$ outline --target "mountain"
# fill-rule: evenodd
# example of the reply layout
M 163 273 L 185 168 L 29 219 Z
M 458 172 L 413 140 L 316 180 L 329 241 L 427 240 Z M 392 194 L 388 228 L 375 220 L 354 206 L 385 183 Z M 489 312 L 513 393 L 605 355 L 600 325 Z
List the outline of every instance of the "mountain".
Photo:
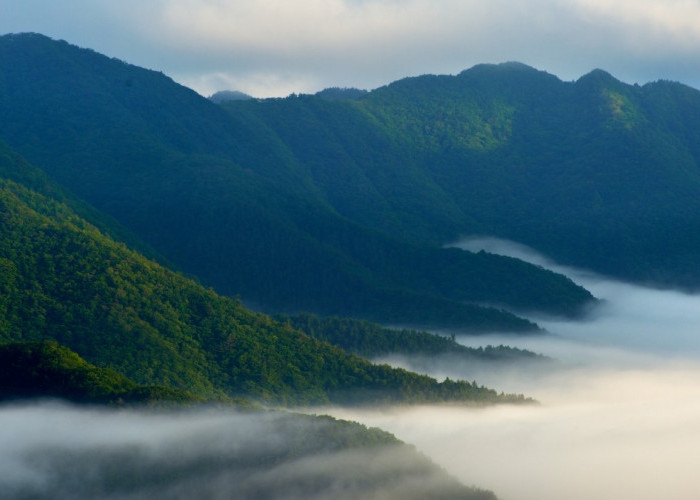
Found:
M 487 234 L 527 244 L 563 263 L 587 268 L 625 280 L 694 288 L 700 285 L 700 220 L 697 216 L 700 202 L 700 92 L 678 83 L 660 81 L 641 86 L 624 84 L 602 70 L 595 70 L 574 82 L 563 82 L 554 76 L 518 63 L 476 66 L 455 76 L 428 75 L 403 79 L 373 91 L 355 101 L 327 103 L 310 96 L 224 105 L 234 115 L 264 121 L 310 169 L 315 184 L 339 213 L 398 238 L 422 243 L 453 241 L 466 234 Z
M 458 327 L 471 331 L 535 331 L 537 326 L 511 313 L 525 310 L 575 317 L 594 301 L 589 293 L 566 278 L 513 259 L 444 248 L 442 244 L 464 232 L 486 231 L 490 227 L 467 215 L 420 161 L 422 156 L 406 146 L 409 136 L 398 136 L 363 108 L 375 92 L 350 100 L 298 95 L 287 99 L 233 101 L 218 106 L 163 75 L 35 34 L 0 36 L 0 137 L 67 191 L 104 213 L 153 251 L 151 255 L 229 296 L 236 296 L 260 310 L 279 312 L 310 311 L 326 315 L 354 316 L 386 323 Z
M 329 120 L 314 110 L 325 134 L 334 134 L 340 143 L 353 143 L 355 177 L 378 168 L 363 159 L 377 157 L 382 152 L 369 140 L 358 139 L 357 127 L 346 127 L 342 112 L 357 117 L 371 130 L 365 136 L 383 136 L 399 150 L 407 152 L 394 167 L 407 185 L 405 198 L 416 204 L 441 199 L 453 203 L 452 211 L 434 214 L 413 209 L 402 200 L 403 210 L 389 212 L 400 220 L 387 223 L 365 214 L 384 208 L 358 196 L 343 198 L 343 187 L 338 181 L 348 175 L 325 175 L 321 156 L 306 160 L 320 167 L 316 179 L 343 214 L 360 217 L 385 231 L 421 241 L 455 239 L 455 232 L 489 234 L 525 243 L 563 262 L 629 280 L 690 287 L 700 285 L 699 221 L 695 215 L 700 207 L 700 92 L 683 84 L 661 81 L 640 86 L 626 85 L 602 70 L 595 70 L 574 82 L 563 82 L 551 75 L 517 63 L 480 65 L 453 76 L 424 76 L 404 79 L 378 89 L 351 105 L 338 103 Z M 308 154 L 311 134 L 321 126 L 293 128 L 285 117 L 292 116 L 300 105 L 290 100 L 227 107 L 233 114 L 250 109 L 267 120 L 301 154 Z M 386 200 L 396 192 L 379 180 L 372 180 L 371 185 L 378 193 L 376 200 Z M 422 182 L 397 170 L 414 167 L 428 182 Z M 304 109 L 317 110 L 320 105 L 310 99 Z
M 230 403 L 204 407 L 202 398 L 164 387 L 141 386 L 113 370 L 92 366 L 74 352 L 51 341 L 0 345 L 0 421 L 8 414 L 22 413 L 27 420 L 40 413 L 48 438 L 38 438 L 35 428 L 31 439 L 14 434 L 15 446 L 4 446 L 0 453 L 6 470 L 32 471 L 25 474 L 0 474 L 0 486 L 4 498 L 130 497 L 169 498 L 188 496 L 195 490 L 199 497 L 229 496 L 248 498 L 288 498 L 293 491 L 296 498 L 337 498 L 341 489 L 345 498 L 370 497 L 394 498 L 495 499 L 492 493 L 461 485 L 416 450 L 382 430 L 323 416 L 312 416 L 257 409 L 249 405 L 237 407 Z M 301 464 L 322 461 L 326 467 L 309 474 Z M 72 425 L 79 428 L 80 439 L 70 438 Z M 119 406 L 121 411 L 109 413 L 103 405 Z M 62 420 L 59 433 L 52 430 L 57 417 Z M 124 434 L 123 428 L 128 419 L 131 432 Z M 200 421 L 206 421 L 206 432 L 197 427 Z M 161 431 L 178 426 L 171 436 Z M 134 428 L 139 428 L 138 439 L 134 439 Z M 65 406 L 69 400 L 81 406 Z M 51 403 L 38 404 L 50 397 Z M 373 467 L 363 466 L 369 460 Z
M 601 70 L 592 71 L 575 82 L 563 82 L 552 76 L 520 64 L 480 65 L 453 77 L 421 77 L 397 82 L 368 95 L 367 109 L 389 129 L 399 129 L 406 144 L 420 143 L 423 166 L 466 214 L 480 221 L 488 234 L 516 240 L 534 247 L 562 262 L 588 268 L 624 279 L 693 287 L 700 284 L 698 243 L 700 222 L 696 216 L 700 201 L 700 121 L 700 92 L 679 83 L 657 82 L 639 86 L 626 85 Z
M 99 367 L 114 369 L 140 384 L 161 385 L 203 396 L 245 397 L 270 404 L 377 403 L 457 401 L 470 402 L 524 401 L 522 396 L 501 395 L 473 383 L 436 380 L 383 365 L 376 365 L 318 340 L 262 314 L 248 310 L 236 300 L 223 297 L 112 240 L 76 214 L 66 205 L 7 179 L 0 179 L 0 342 L 55 340 Z

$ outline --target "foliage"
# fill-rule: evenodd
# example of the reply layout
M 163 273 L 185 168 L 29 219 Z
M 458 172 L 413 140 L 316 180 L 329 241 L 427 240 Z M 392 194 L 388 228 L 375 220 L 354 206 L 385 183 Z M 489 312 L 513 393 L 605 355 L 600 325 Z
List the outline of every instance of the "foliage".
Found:
M 209 396 L 248 397 L 275 404 L 363 403 L 414 403 L 448 401 L 479 402 L 524 401 L 522 396 L 501 395 L 472 383 L 447 381 L 440 383 L 428 377 L 373 364 L 243 307 L 239 302 L 218 295 L 111 240 L 65 206 L 8 180 L 0 182 L 0 315 L 0 340 L 6 342 L 54 339 L 98 366 L 113 368 L 140 384 L 158 384 Z
M 575 315 L 592 300 L 591 295 L 562 276 L 496 256 L 475 256 L 439 245 L 461 233 L 490 229 L 464 211 L 461 200 L 447 192 L 441 179 L 425 166 L 426 154 L 376 109 L 370 107 L 375 91 L 352 100 L 295 95 L 285 99 L 234 101 L 220 107 L 159 74 L 37 35 L 10 35 L 0 38 L 0 136 L 62 186 L 109 215 L 156 250 L 148 255 L 168 262 L 226 295 L 239 297 L 270 312 L 312 311 L 329 315 L 349 315 L 385 322 L 421 325 L 459 326 L 469 330 L 534 331 L 536 326 L 505 311 L 532 309 L 560 315 Z M 512 119 L 513 111 L 497 108 L 494 123 Z M 110 228 L 86 217 L 107 233 L 125 241 Z
M 345 500 L 360 498 L 419 500 L 427 498 L 441 500 L 495 500 L 493 493 L 464 486 L 414 448 L 377 429 L 369 429 L 359 424 L 322 417 L 298 415 L 280 411 L 236 412 L 207 409 L 161 412 L 136 410 L 112 412 L 58 405 L 29 405 L 5 410 L 32 416 L 39 412 L 47 427 L 34 430 L 36 435 L 29 439 L 18 438 L 8 449 L 3 449 L 3 472 L 0 476 L 0 487 L 4 498 L 147 498 L 155 500 L 176 498 L 315 499 L 331 498 Z M 58 421 L 60 432 L 49 426 Z M 20 469 L 20 474 L 5 473 Z
M 132 404 L 147 404 L 152 405 L 175 404 L 180 405 L 202 402 L 203 399 L 183 391 L 162 386 L 145 386 L 139 385 L 110 368 L 99 368 L 88 363 L 75 353 L 53 341 L 47 340 L 43 342 L 0 344 L 0 400 L 9 400 L 52 397 L 82 403 L 93 403 L 117 405 Z
M 453 334 L 451 337 L 414 330 L 385 328 L 374 323 L 346 318 L 331 317 L 323 318 L 310 314 L 299 314 L 291 316 L 276 316 L 278 320 L 289 323 L 292 327 L 320 340 L 328 342 L 345 350 L 369 359 L 395 354 L 422 356 L 454 355 L 466 361 L 486 361 L 544 360 L 548 358 L 526 350 L 504 346 L 491 346 L 475 348 L 465 346 L 457 343 Z

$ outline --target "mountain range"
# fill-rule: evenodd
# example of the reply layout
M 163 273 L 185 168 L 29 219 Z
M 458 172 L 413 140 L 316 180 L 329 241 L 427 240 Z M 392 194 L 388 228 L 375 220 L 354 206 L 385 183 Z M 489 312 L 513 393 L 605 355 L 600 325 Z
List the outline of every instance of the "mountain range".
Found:
M 630 280 L 694 288 L 699 282 L 698 267 L 699 119 L 700 93 L 679 83 L 662 82 L 630 87 L 598 69 L 571 83 L 521 64 L 480 65 L 453 76 L 410 77 L 369 92 L 343 88 L 279 99 L 208 100 L 158 73 L 36 34 L 0 36 L 0 113 L 1 165 L 8 220 L 22 220 L 22 229 L 47 223 L 85 232 L 107 246 L 124 243 L 123 260 L 131 249 L 262 312 L 353 316 L 393 324 L 450 327 L 473 332 L 496 331 L 534 332 L 539 328 L 516 313 L 580 316 L 596 302 L 591 294 L 565 277 L 515 259 L 447 247 L 465 235 L 488 234 L 528 244 L 564 262 Z M 66 247 L 56 248 L 51 234 L 52 273 L 68 270 Z M 35 274 L 21 279 L 36 280 L 41 260 L 34 247 L 23 249 Z M 6 320 L 10 332 L 21 309 L 9 299 Z M 46 315 L 27 308 L 25 316 L 35 322 Z M 3 259 L 16 267 L 15 261 L 8 246 Z M 43 240 L 21 240 L 41 248 Z M 139 264 L 150 271 L 159 265 Z
M 199 279 L 204 284 L 266 312 L 310 312 L 358 317 L 394 324 L 457 326 L 467 330 L 534 330 L 536 326 L 511 312 L 535 310 L 552 314 L 576 316 L 594 300 L 589 293 L 566 278 L 514 259 L 441 247 L 443 243 L 464 233 L 485 230 L 475 221 L 469 223 L 456 203 L 418 162 L 417 152 L 406 148 L 400 136 L 354 105 L 374 95 L 370 92 L 360 100 L 325 99 L 321 96 L 264 101 L 233 101 L 224 105 L 251 104 L 250 108 L 220 107 L 160 74 L 38 35 L 7 35 L 0 40 L 0 110 L 3 116 L 0 138 L 65 189 L 102 212 L 160 256 L 161 261 Z
M 473 382 L 436 379 L 363 359 L 393 355 L 450 356 L 456 359 L 543 362 L 544 357 L 508 347 L 468 349 L 451 338 L 386 325 L 437 327 L 457 332 L 543 334 L 531 318 L 541 315 L 580 319 L 598 302 L 588 291 L 564 276 L 513 258 L 453 248 L 464 236 L 487 235 L 524 242 L 561 262 L 630 281 L 695 289 L 700 285 L 700 91 L 671 81 L 630 86 L 597 69 L 571 83 L 519 63 L 476 66 L 457 75 L 410 77 L 370 91 L 338 88 L 279 99 L 257 99 L 232 91 L 207 99 L 164 75 L 36 34 L 0 36 L 0 398 L 59 397 L 81 402 L 194 404 L 205 400 L 249 405 L 244 399 L 277 406 L 333 404 L 532 403 L 531 399 L 482 387 Z M 330 435 L 301 455 L 352 442 L 398 444 L 386 433 L 311 418 L 314 436 L 320 427 Z M 463 494 L 492 499 L 491 493 L 465 489 L 448 481 L 447 497 Z M 241 457 L 233 457 L 221 469 L 234 473 Z M 286 443 L 294 450 L 307 441 L 305 434 Z M 147 489 L 153 486 L 137 474 L 130 481 Z M 432 475 L 434 466 L 421 462 L 420 469 Z M 113 470 L 109 456 L 103 472 Z

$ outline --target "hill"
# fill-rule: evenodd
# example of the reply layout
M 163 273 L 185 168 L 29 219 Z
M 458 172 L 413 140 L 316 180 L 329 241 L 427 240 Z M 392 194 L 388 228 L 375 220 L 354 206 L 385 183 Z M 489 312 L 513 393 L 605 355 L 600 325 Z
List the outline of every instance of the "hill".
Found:
M 0 344 L 0 423 L 6 425 L 20 414 L 28 421 L 40 412 L 43 425 L 28 438 L 14 425 L 13 445 L 6 444 L 0 454 L 5 469 L 27 473 L 0 474 L 0 486 L 4 498 L 131 497 L 169 498 L 193 495 L 215 497 L 222 495 L 249 498 L 290 498 L 322 498 L 341 493 L 346 497 L 477 499 L 495 499 L 492 493 L 465 487 L 412 448 L 385 431 L 327 417 L 255 410 L 237 411 L 233 403 L 222 406 L 192 406 L 205 400 L 165 387 L 141 386 L 110 369 L 98 368 L 51 340 L 38 343 Z M 64 399 L 89 406 L 72 407 L 53 404 L 29 404 L 27 399 Z M 109 412 L 97 405 L 130 405 L 130 411 Z M 312 474 L 302 464 L 321 461 L 326 465 Z M 369 468 L 362 465 L 368 461 L 374 465 Z
M 453 334 L 451 337 L 420 331 L 404 329 L 386 328 L 376 324 L 363 321 L 336 317 L 323 318 L 308 314 L 299 314 L 292 316 L 276 316 L 279 321 L 288 323 L 293 327 L 313 337 L 330 343 L 348 351 L 368 359 L 375 359 L 395 355 L 425 357 L 450 356 L 451 360 L 461 362 L 485 362 L 551 361 L 551 359 L 531 351 L 499 345 L 474 348 L 458 344 Z
M 537 327 L 510 312 L 535 310 L 558 315 L 578 315 L 594 298 L 566 278 L 516 260 L 443 248 L 441 238 L 487 227 L 463 214 L 459 206 L 422 167 L 404 141 L 381 127 L 378 119 L 359 108 L 374 92 L 352 100 L 307 96 L 278 100 L 229 101 L 223 109 L 162 75 L 36 34 L 0 37 L 0 137 L 64 188 L 114 219 L 179 269 L 224 294 L 239 297 L 260 310 L 279 312 L 311 311 L 328 315 L 352 316 L 397 324 L 458 326 L 471 331 L 534 331 Z
M 141 498 L 164 499 L 183 498 L 338 499 L 371 498 L 393 499 L 496 500 L 493 493 L 462 485 L 423 455 L 386 432 L 331 418 L 296 415 L 280 412 L 238 412 L 210 410 L 163 412 L 124 410 L 110 412 L 96 408 L 54 405 L 13 406 L 0 409 L 0 423 L 4 425 L 41 420 L 42 424 L 33 429 L 30 436 L 9 434 L 0 453 L 5 468 L 0 476 L 0 488 L 5 499 L 42 498 Z
M 375 365 L 248 309 L 235 300 L 225 298 L 106 237 L 67 206 L 8 180 L 0 180 L 0 342 L 56 340 L 97 366 L 113 368 L 140 384 L 162 385 L 207 396 L 246 397 L 272 404 L 379 403 L 456 401 L 473 402 L 522 401 L 523 397 L 502 395 L 473 383 L 436 380 L 385 366 Z
M 602 70 L 595 70 L 574 82 L 563 82 L 554 76 L 518 63 L 478 65 L 455 76 L 426 75 L 399 80 L 350 102 L 326 102 L 310 96 L 246 103 L 230 103 L 225 106 L 233 115 L 264 122 L 309 169 L 315 185 L 340 214 L 406 241 L 446 243 L 469 234 L 485 234 L 522 242 L 562 262 L 628 280 L 693 288 L 700 285 L 700 226 L 696 214 L 700 205 L 700 92 L 679 83 L 660 81 L 641 86 L 624 84 Z

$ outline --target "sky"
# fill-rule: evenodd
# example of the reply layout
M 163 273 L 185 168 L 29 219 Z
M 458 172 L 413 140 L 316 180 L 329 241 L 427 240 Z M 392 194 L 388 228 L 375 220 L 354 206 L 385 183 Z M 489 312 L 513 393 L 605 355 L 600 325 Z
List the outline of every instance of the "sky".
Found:
M 566 81 L 574 80 L 596 68 L 604 69 L 622 81 L 642 84 L 660 79 L 675 80 L 700 89 L 700 0 L 437 0 L 156 0 L 0 0 L 0 33 L 36 32 L 167 74 L 176 81 L 207 96 L 218 90 L 239 90 L 257 97 L 279 97 L 295 93 L 312 93 L 327 87 L 356 87 L 370 90 L 404 77 L 425 74 L 455 74 L 476 64 L 518 61 L 553 74 Z

